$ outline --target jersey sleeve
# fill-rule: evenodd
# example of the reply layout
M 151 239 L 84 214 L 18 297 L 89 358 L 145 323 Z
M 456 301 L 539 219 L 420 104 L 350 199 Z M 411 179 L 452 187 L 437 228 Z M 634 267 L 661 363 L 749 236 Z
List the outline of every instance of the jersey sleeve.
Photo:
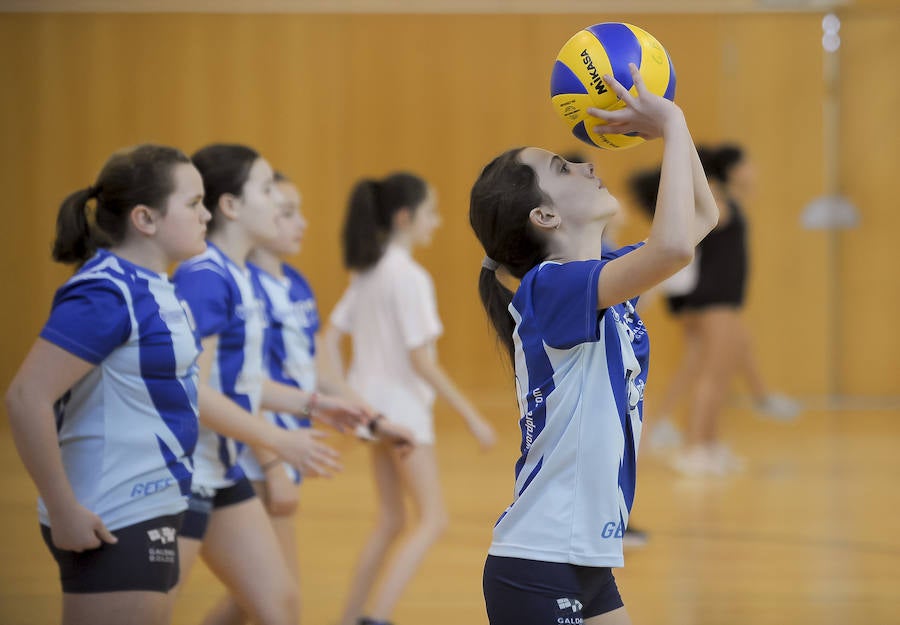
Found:
M 331 324 L 346 334 L 351 332 L 353 323 L 352 312 L 355 304 L 356 294 L 356 290 L 352 281 L 332 311 L 329 319 Z
M 132 330 L 131 318 L 125 297 L 119 288 L 109 280 L 92 279 L 71 282 L 60 288 L 56 293 L 49 318 L 40 333 L 42 338 L 88 362 L 98 365 L 116 349 L 128 340 Z
M 400 327 L 404 345 L 408 349 L 414 349 L 422 346 L 438 338 L 443 333 L 443 327 L 438 315 L 435 291 L 433 284 L 427 273 L 417 271 L 406 274 L 394 282 L 395 311 Z
M 559 349 L 569 349 L 580 344 L 599 340 L 599 318 L 602 311 L 598 310 L 598 281 L 603 268 L 607 263 L 635 250 L 642 246 L 642 242 L 602 253 L 601 260 L 576 261 L 560 264 L 547 264 L 540 268 L 535 279 L 534 294 L 534 305 L 535 313 L 546 343 L 551 347 Z M 635 306 L 638 298 L 634 297 L 631 301 Z
M 228 327 L 234 307 L 232 301 L 233 297 L 227 281 L 221 273 L 212 267 L 180 268 L 173 278 L 179 298 L 187 302 L 193 316 L 198 336 L 204 338 L 219 334 Z
M 629 253 L 643 246 L 646 243 L 642 241 L 637 243 L 612 250 L 608 250 L 603 252 L 601 259 L 605 261 L 613 260 Z
M 598 280 L 602 267 L 609 261 L 601 260 L 567 262 L 563 264 L 548 264 L 540 268 L 535 278 L 533 301 L 535 315 L 545 341 L 551 347 L 558 349 L 568 349 L 585 342 L 593 342 L 599 340 Z

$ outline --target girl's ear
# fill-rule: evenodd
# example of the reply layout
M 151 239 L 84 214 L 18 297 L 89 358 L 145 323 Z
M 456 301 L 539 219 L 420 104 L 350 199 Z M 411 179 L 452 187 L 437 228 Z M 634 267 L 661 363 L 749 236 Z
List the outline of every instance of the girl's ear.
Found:
M 145 205 L 139 204 L 134 207 L 130 214 L 130 220 L 135 229 L 142 234 L 150 236 L 156 233 L 157 221 L 159 216 L 157 212 Z
M 236 220 L 238 216 L 238 198 L 232 194 L 228 193 L 224 193 L 219 198 L 217 212 L 221 214 L 229 220 Z
M 392 220 L 392 229 L 409 227 L 408 226 L 412 223 L 413 211 L 406 207 L 400 207 L 394 214 Z
M 553 210 L 544 206 L 540 206 L 533 209 L 529 214 L 529 220 L 538 228 L 546 230 L 558 229 L 561 222 L 560 216 Z

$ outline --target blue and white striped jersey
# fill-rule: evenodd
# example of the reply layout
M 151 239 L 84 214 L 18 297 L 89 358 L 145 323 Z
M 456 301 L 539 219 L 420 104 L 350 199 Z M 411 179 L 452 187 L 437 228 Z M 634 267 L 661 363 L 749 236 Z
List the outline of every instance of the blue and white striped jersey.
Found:
M 546 262 L 531 270 L 523 279 L 508 310 L 514 318 L 515 370 L 522 436 L 521 455 L 515 467 L 516 482 L 513 502 L 496 523 L 490 555 L 603 567 L 623 566 L 622 538 L 634 498 L 636 459 L 642 423 L 643 391 L 647 374 L 649 343 L 646 328 L 633 308 L 638 298 L 598 311 L 597 288 L 599 275 L 607 262 L 638 247 L 631 246 L 604 255 L 598 260 L 561 263 Z
M 113 530 L 185 509 L 191 483 L 191 459 L 198 436 L 196 360 L 200 350 L 189 319 L 168 277 L 135 265 L 102 248 L 56 293 L 49 318 L 39 336 L 95 366 L 56 403 L 57 428 L 63 464 L 78 501 L 101 517 L 106 526 Z M 44 502 L 39 502 L 40 523 L 50 524 Z
M 264 308 L 247 269 L 236 264 L 210 242 L 206 252 L 181 264 L 175 273 L 174 279 L 179 296 L 188 303 L 193 314 L 199 338 L 218 335 L 218 343 L 208 384 L 251 413 L 259 412 L 264 377 L 263 366 L 263 341 L 265 326 Z M 237 462 L 244 443 L 220 435 L 201 425 L 199 441 L 194 457 L 195 464 L 194 483 L 198 489 L 218 489 L 232 485 L 245 475 Z
M 282 265 L 283 277 L 275 276 L 252 264 L 247 263 L 253 278 L 256 282 L 264 303 L 268 322 L 265 337 L 265 365 L 269 378 L 277 382 L 309 391 L 315 391 L 317 383 L 315 364 L 315 338 L 320 325 L 316 301 L 310 285 L 302 275 L 287 264 Z M 269 421 L 282 428 L 291 430 L 311 426 L 310 419 L 289 413 L 264 411 L 264 415 Z M 250 479 L 265 479 L 258 463 L 245 452 L 240 462 Z M 293 480 L 299 484 L 301 477 L 296 469 L 289 466 L 288 471 Z
M 270 378 L 278 382 L 311 391 L 315 390 L 317 383 L 315 365 L 315 338 L 320 326 L 320 322 L 315 297 L 309 284 L 301 274 L 287 264 L 282 265 L 284 277 L 274 276 L 248 262 L 248 267 L 258 284 L 266 310 L 268 322 L 265 343 L 266 369 Z

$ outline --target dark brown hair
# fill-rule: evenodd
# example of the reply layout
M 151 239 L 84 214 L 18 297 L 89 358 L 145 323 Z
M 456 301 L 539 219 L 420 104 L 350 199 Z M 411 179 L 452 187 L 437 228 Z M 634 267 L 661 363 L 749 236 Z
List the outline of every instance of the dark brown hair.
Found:
M 545 244 L 530 222 L 530 213 L 536 207 L 548 204 L 550 200 L 539 187 L 537 176 L 533 168 L 518 159 L 524 148 L 516 148 L 503 153 L 492 161 L 484 168 L 471 191 L 469 216 L 470 224 L 488 257 L 501 264 L 516 278 L 522 279 L 528 271 L 543 261 L 547 254 Z M 478 289 L 483 306 L 500 340 L 512 359 L 514 355 L 513 333 L 515 324 L 507 309 L 514 294 L 497 279 L 496 272 L 483 267 L 480 272 Z
M 175 148 L 151 144 L 143 144 L 116 152 L 108 159 L 93 185 L 70 194 L 62 203 L 57 216 L 56 235 L 52 250 L 52 257 L 57 262 L 80 265 L 90 259 L 99 247 L 107 247 L 121 243 L 127 232 L 129 215 L 135 206 L 144 205 L 165 212 L 167 198 L 174 190 L 172 171 L 175 165 L 190 162 L 187 156 Z M 88 205 L 92 199 L 97 202 L 91 215 Z
M 427 184 L 422 178 L 413 174 L 400 172 L 393 174 L 381 180 L 366 179 L 357 183 L 351 193 L 342 232 L 343 257 L 345 266 L 352 270 L 363 271 L 375 265 L 384 253 L 387 241 L 391 233 L 394 215 L 403 208 L 415 211 L 427 196 Z

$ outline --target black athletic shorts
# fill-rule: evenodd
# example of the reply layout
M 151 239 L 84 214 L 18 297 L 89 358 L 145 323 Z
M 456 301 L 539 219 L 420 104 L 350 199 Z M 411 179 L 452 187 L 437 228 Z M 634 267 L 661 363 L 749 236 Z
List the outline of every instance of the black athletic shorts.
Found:
M 99 548 L 81 552 L 60 550 L 53 545 L 49 527 L 41 525 L 42 536 L 58 565 L 63 593 L 98 593 L 120 591 L 152 591 L 166 593 L 177 585 L 179 577 L 179 563 L 177 539 L 182 523 L 183 513 L 159 517 L 112 531 L 118 540 L 116 544 L 103 543 Z
M 199 489 L 192 492 L 188 501 L 188 509 L 185 514 L 180 536 L 202 541 L 208 525 L 210 516 L 215 509 L 243 502 L 256 496 L 251 483 L 245 476 L 231 486 L 216 490 Z
M 610 612 L 624 606 L 611 569 L 607 567 L 591 567 L 489 555 L 484 568 L 483 589 L 490 625 L 579 625 L 589 618 Z

